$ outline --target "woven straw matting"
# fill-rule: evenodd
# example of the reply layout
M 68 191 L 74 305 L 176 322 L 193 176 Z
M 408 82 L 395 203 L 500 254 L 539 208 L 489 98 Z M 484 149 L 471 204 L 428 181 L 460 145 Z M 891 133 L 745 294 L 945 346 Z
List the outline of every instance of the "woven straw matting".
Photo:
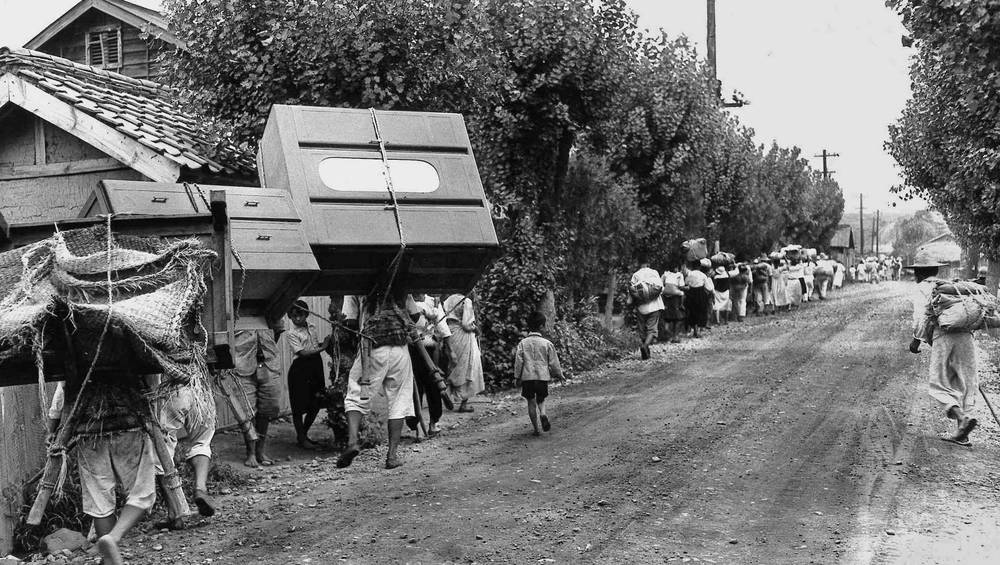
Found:
M 62 231 L 41 242 L 0 254 L 0 357 L 25 356 L 43 335 L 57 304 L 65 304 L 72 317 L 67 321 L 74 330 L 74 341 L 84 354 L 93 352 L 109 311 L 107 273 L 110 265 L 112 274 L 111 331 L 102 349 L 101 365 L 138 358 L 148 365 L 159 366 L 168 377 L 185 382 L 199 370 L 197 361 L 203 362 L 204 344 L 192 341 L 206 287 L 205 270 L 215 254 L 196 239 L 169 239 L 113 234 L 109 258 L 106 226 L 90 228 Z

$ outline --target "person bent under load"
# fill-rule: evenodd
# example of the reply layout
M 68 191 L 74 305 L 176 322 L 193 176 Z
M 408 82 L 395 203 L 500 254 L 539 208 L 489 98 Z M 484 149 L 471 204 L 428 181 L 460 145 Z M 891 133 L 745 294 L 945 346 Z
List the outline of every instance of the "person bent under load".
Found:
M 97 547 L 104 565 L 122 565 L 124 561 L 118 547 L 122 538 L 154 504 L 156 496 L 155 475 L 155 455 L 150 437 L 144 430 L 143 421 L 133 408 L 146 402 L 132 385 L 115 382 L 94 382 L 89 385 L 81 398 L 75 433 L 83 512 L 93 518 L 94 528 L 98 536 Z M 68 400 L 61 382 L 53 398 L 49 413 L 50 442 L 58 428 L 64 404 Z M 127 495 L 125 504 L 116 518 L 116 485 L 120 485 Z
M 408 346 L 415 329 L 402 310 L 405 303 L 405 294 L 397 294 L 381 308 L 376 308 L 377 301 L 371 301 L 367 306 L 371 313 L 364 322 L 361 349 L 350 371 L 345 408 L 348 419 L 348 446 L 338 459 L 337 466 L 343 468 L 350 465 L 359 452 L 358 436 L 362 417 L 370 411 L 370 392 L 381 386 L 388 400 L 388 450 L 385 467 L 389 470 L 403 465 L 396 456 L 405 418 L 415 416 L 413 404 L 413 372 Z

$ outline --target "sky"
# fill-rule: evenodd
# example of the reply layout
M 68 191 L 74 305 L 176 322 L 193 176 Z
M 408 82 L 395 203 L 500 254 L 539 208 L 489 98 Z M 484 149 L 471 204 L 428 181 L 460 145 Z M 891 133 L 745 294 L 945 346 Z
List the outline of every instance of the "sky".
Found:
M 717 0 L 717 60 L 725 94 L 737 89 L 745 94 L 751 105 L 731 111 L 756 131 L 758 143 L 769 144 L 773 140 L 784 146 L 798 146 L 810 157 L 824 150 L 841 154 L 828 164 L 846 194 L 845 215 L 857 212 L 859 197 L 863 193 L 865 210 L 912 211 L 926 206 L 922 201 L 901 202 L 888 188 L 901 182 L 893 160 L 882 150 L 888 127 L 899 115 L 909 95 L 908 61 L 911 51 L 902 47 L 899 38 L 905 33 L 898 17 L 879 0 Z M 626 0 L 645 29 L 666 31 L 671 36 L 686 34 L 704 55 L 706 28 L 706 0 Z M 0 0 L 0 45 L 21 46 L 78 0 Z M 816 169 L 823 167 L 820 158 L 810 160 Z M 155 4 L 157 0 L 138 0 L 144 5 Z
M 882 146 L 888 135 L 887 128 L 900 114 L 911 92 L 908 72 L 911 50 L 903 48 L 900 40 L 905 31 L 897 15 L 878 0 L 717 0 L 717 66 L 724 93 L 740 90 L 751 104 L 731 111 L 756 132 L 758 143 L 770 144 L 773 139 L 783 146 L 798 146 L 810 157 L 826 150 L 841 154 L 828 162 L 846 196 L 845 215 L 858 212 L 859 196 L 863 194 L 865 211 L 913 211 L 927 206 L 922 200 L 903 202 L 888 189 L 901 182 L 897 167 Z M 662 28 L 671 36 L 684 34 L 694 41 L 700 54 L 705 54 L 706 0 L 626 0 L 639 17 L 640 26 L 653 30 Z M 811 159 L 814 168 L 822 169 L 821 159 Z

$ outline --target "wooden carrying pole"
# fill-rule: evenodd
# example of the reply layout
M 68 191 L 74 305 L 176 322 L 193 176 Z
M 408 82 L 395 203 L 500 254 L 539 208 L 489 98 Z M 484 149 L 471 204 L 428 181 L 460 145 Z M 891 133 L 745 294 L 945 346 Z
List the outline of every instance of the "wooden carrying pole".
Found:
M 38 491 L 26 521 L 28 525 L 36 526 L 40 524 L 62 469 L 68 445 L 76 428 L 76 414 L 73 410 L 75 397 L 83 393 L 77 369 L 75 352 L 73 346 L 70 332 L 64 321 L 58 317 L 65 341 L 66 353 L 64 357 L 65 382 L 64 389 L 64 403 L 61 413 L 60 424 L 55 441 L 50 446 Z M 71 396 L 71 391 L 77 391 Z
M 244 403 L 239 400 L 239 397 L 242 393 L 232 374 L 227 371 L 220 371 L 217 376 L 216 383 L 216 387 L 219 392 L 225 399 L 240 427 L 242 433 L 246 442 L 257 441 L 259 437 L 254 426 L 253 419 L 248 412 Z
M 187 506 L 181 486 L 181 482 L 173 461 L 168 450 L 163 433 L 158 424 L 147 418 L 145 428 L 152 441 L 153 447 L 163 471 L 163 487 L 170 517 L 174 519 L 182 517 L 186 514 Z

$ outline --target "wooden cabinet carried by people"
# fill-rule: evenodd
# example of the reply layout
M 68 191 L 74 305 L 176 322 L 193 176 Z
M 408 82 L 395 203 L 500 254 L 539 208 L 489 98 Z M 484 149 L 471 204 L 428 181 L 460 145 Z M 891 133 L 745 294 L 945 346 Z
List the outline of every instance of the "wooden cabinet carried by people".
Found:
M 457 114 L 365 110 L 275 105 L 271 110 L 258 151 L 258 168 L 263 187 L 286 189 L 303 217 L 307 237 L 322 272 L 308 289 L 312 295 L 369 293 L 399 259 L 396 283 L 412 291 L 445 292 L 468 292 L 498 252 L 498 242 L 485 193 L 462 116 Z

